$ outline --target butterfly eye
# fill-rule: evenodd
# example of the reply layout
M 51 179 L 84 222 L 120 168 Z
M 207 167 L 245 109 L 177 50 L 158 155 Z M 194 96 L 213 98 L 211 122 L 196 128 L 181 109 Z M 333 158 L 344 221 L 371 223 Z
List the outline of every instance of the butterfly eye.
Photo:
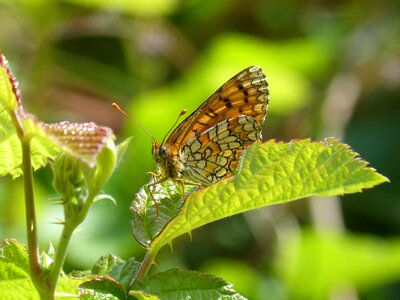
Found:
M 167 149 L 163 146 L 161 146 L 158 151 L 158 154 L 160 158 L 167 158 L 168 154 L 168 153 Z

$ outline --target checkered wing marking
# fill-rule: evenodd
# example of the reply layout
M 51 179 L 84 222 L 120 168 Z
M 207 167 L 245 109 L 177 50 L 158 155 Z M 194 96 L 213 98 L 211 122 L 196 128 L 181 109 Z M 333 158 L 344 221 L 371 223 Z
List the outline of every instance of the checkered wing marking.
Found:
M 186 168 L 183 175 L 190 180 L 201 183 L 202 185 L 207 186 L 218 181 L 223 178 L 230 176 L 237 163 L 237 161 L 242 151 L 256 141 L 261 139 L 261 128 L 257 121 L 252 117 L 241 115 L 223 121 L 202 133 L 199 137 L 190 139 L 182 150 L 182 154 L 186 159 Z
M 165 143 L 175 148 L 180 149 L 190 140 L 195 137 L 224 120 L 242 115 L 251 116 L 261 127 L 264 122 L 268 106 L 269 98 L 268 84 L 265 75 L 260 67 L 253 66 L 245 69 L 233 77 L 221 87 L 177 127 L 171 134 Z

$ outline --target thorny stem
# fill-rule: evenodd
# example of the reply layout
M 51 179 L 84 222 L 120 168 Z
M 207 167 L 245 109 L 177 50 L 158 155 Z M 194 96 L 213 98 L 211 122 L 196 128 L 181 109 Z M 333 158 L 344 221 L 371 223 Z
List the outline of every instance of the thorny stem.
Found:
M 149 249 L 148 247 L 147 252 L 140 266 L 138 271 L 135 276 L 130 283 L 129 286 L 130 287 L 136 282 L 146 275 L 154 261 L 155 258 L 157 254 L 157 250 L 150 248 Z
M 48 282 L 55 288 L 64 262 L 68 245 L 74 231 L 76 227 L 68 223 L 65 223 L 60 237 L 57 249 L 56 255 L 54 260 L 54 264 L 48 276 Z
M 37 234 L 37 229 L 34 196 L 33 179 L 33 175 L 30 146 L 31 138 L 25 134 L 19 117 L 15 110 L 11 112 L 11 117 L 17 132 L 19 138 L 21 142 L 22 154 L 22 165 L 24 186 L 25 202 L 26 217 L 27 235 L 28 253 L 30 276 L 33 283 L 42 300 L 43 299 L 53 299 L 52 288 L 43 279 L 43 271 L 41 267 L 39 256 L 39 248 Z
M 30 275 L 33 283 L 42 299 L 52 297 L 48 297 L 51 289 L 42 279 L 43 271 L 40 265 L 39 256 L 39 250 L 37 234 L 36 216 L 34 200 L 33 181 L 33 176 L 30 152 L 30 141 L 24 138 L 22 141 L 22 150 L 23 160 L 22 165 L 24 176 L 23 175 L 24 182 L 25 200 L 26 214 L 27 236 L 30 271 Z
M 86 217 L 94 198 L 92 195 L 90 195 L 84 205 L 78 213 L 72 217 L 65 220 L 62 232 L 59 240 L 57 248 L 57 252 L 54 261 L 54 265 L 49 274 L 48 279 L 52 286 L 56 286 L 66 255 L 67 250 L 69 242 L 75 229 L 81 224 Z

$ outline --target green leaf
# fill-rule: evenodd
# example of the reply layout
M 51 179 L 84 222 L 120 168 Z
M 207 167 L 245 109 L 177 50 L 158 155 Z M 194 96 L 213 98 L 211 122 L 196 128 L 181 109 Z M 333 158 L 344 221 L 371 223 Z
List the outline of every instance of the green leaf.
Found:
M 92 195 L 96 195 L 100 193 L 102 188 L 109 178 L 114 170 L 116 165 L 117 157 L 116 147 L 114 142 L 112 138 L 108 138 L 105 142 L 103 146 L 99 151 L 96 158 L 96 167 L 94 168 L 87 167 L 83 168 L 83 171 L 88 184 L 88 190 Z
M 20 101 L 18 88 L 18 84 L 9 67 L 8 62 L 4 55 L 3 56 L 0 51 L 0 107 L 4 107 L 8 112 L 15 110 L 19 104 Z
M 125 299 L 127 296 L 127 288 L 138 269 L 140 264 L 133 258 L 131 258 L 126 262 L 115 256 L 110 254 L 102 256 L 98 259 L 92 268 L 92 274 L 98 275 L 93 278 L 93 275 L 88 275 L 93 279 L 84 283 L 80 286 L 80 293 L 87 296 L 94 293 L 97 297 L 107 297 L 104 295 L 111 295 L 117 299 Z
M 94 264 L 91 270 L 92 274 L 99 275 L 105 275 L 109 273 L 113 267 L 124 261 L 122 259 L 116 256 L 111 254 L 107 254 L 100 257 Z
M 127 262 L 121 262 L 113 267 L 108 274 L 112 277 L 125 287 L 128 288 L 129 285 L 132 279 L 137 272 L 138 269 L 140 265 L 140 263 L 133 258 L 129 258 Z
M 0 299 L 35 299 L 39 297 L 30 279 L 29 274 L 28 256 L 26 246 L 13 239 L 5 239 L 0 245 Z M 77 286 L 88 279 L 79 279 L 69 278 L 65 276 L 61 276 L 57 288 L 57 293 L 65 295 L 68 294 L 76 296 L 77 294 Z
M 161 298 L 155 295 L 151 295 L 146 293 L 142 291 L 135 291 L 133 290 L 129 292 L 129 295 L 135 297 L 135 299 L 140 300 L 158 300 Z
M 77 298 L 79 289 L 78 290 L 79 286 L 88 280 L 88 278 L 76 278 L 63 275 L 62 274 L 59 278 L 56 289 L 56 299 L 60 299 L 60 296 L 69 296 L 69 298 Z
M 148 295 L 154 295 L 158 296 L 162 299 L 242 299 L 246 299 L 236 292 L 231 285 L 224 280 L 215 276 L 198 272 L 175 269 L 171 269 L 166 271 L 147 276 L 133 285 L 129 294 L 132 295 L 136 295 L 138 291 L 146 293 Z
M 35 170 L 45 165 L 49 157 L 54 157 L 57 152 L 57 145 L 51 140 L 47 139 L 40 122 L 37 122 L 33 116 L 28 114 L 23 110 L 18 87 L 18 83 L 12 73 L 4 56 L 0 54 L 0 176 L 10 175 L 15 178 L 21 175 L 22 171 L 20 167 L 22 162 L 22 152 L 20 139 L 22 135 L 32 139 L 30 145 L 31 149 L 32 165 Z
M 135 196 L 130 208 L 133 214 L 133 218 L 131 222 L 133 237 L 144 247 L 148 247 L 155 236 L 157 236 L 167 223 L 178 214 L 179 210 L 183 203 L 183 198 L 178 188 L 170 181 L 164 181 L 163 183 L 150 186 L 151 195 L 146 187 L 142 188 Z M 158 208 L 155 207 L 154 202 L 155 200 L 158 204 Z
M 39 296 L 30 278 L 19 278 L 21 279 L 0 280 L 0 299 L 39 299 Z M 77 298 L 78 292 L 78 286 L 85 281 L 81 279 L 69 278 L 61 275 L 58 282 L 56 292 L 56 298 L 61 300 L 60 296 L 67 296 L 72 299 Z
M 365 188 L 369 188 L 389 180 L 372 169 L 367 167 L 367 163 L 359 158 L 357 153 L 353 152 L 348 145 L 339 143 L 336 139 L 328 139 L 322 142 L 312 142 L 308 140 L 293 141 L 288 143 L 276 142 L 272 140 L 263 144 L 257 143 L 245 151 L 240 160 L 235 176 L 221 181 L 207 188 L 197 190 L 188 196 L 176 217 L 169 221 L 157 236 L 152 236 L 152 241 L 149 246 L 157 251 L 164 245 L 171 242 L 175 238 L 194 229 L 219 219 L 268 205 L 287 202 L 311 196 L 326 196 L 358 192 Z
M 25 278 L 29 278 L 29 267 L 27 250 L 25 246 L 17 241 L 13 239 L 5 239 L 0 245 L 0 281 L 5 280 L 18 279 Z
M 121 259 L 116 256 L 108 254 L 99 258 L 96 262 L 92 268 L 92 274 L 101 275 L 109 275 L 117 281 L 126 287 L 128 286 L 131 280 L 136 273 L 140 263 L 133 258 L 129 258 L 127 262 Z
M 94 198 L 93 203 L 103 200 L 108 200 L 112 202 L 116 207 L 117 203 L 117 202 L 115 198 L 108 194 L 101 193 L 103 194 L 99 194 Z
M 39 297 L 30 279 L 31 278 L 19 278 L 21 279 L 15 278 L 17 279 L 0 280 L 0 299 L 39 299 Z
M 21 175 L 22 171 L 19 167 L 22 162 L 22 153 L 21 144 L 14 127 L 13 128 L 11 119 L 5 110 L 0 112 L 0 172 L 0 176 L 10 175 L 15 178 Z
M 96 169 L 96 180 L 92 181 L 95 185 L 91 187 L 97 193 L 111 173 L 114 168 L 115 164 L 116 149 L 113 141 L 114 137 L 111 129 L 107 127 L 97 125 L 93 123 L 79 123 L 63 122 L 48 124 L 38 121 L 34 116 L 27 113 L 23 109 L 17 82 L 15 78 L 12 74 L 4 56 L 0 56 L 0 177 L 9 174 L 14 178 L 22 174 L 21 166 L 22 162 L 22 157 L 21 140 L 25 139 L 30 142 L 30 146 L 32 165 L 35 170 L 45 165 L 50 157 L 54 159 L 61 149 L 78 158 L 93 168 L 98 162 L 98 156 L 100 152 L 109 152 L 109 155 L 103 153 L 104 158 L 100 168 Z M 105 147 L 107 150 L 102 151 Z
M 111 276 L 105 275 L 100 277 L 84 283 L 79 286 L 80 294 L 80 298 L 87 299 L 126 299 L 126 292 L 123 286 L 121 285 L 115 280 Z
M 369 290 L 389 283 L 398 281 L 400 277 L 400 239 L 393 239 L 385 240 L 370 236 L 360 236 L 329 233 L 319 234 L 312 232 L 308 232 L 300 236 L 285 241 L 278 250 L 276 268 L 289 291 L 289 299 L 327 299 L 334 291 L 338 292 L 341 288 L 346 288 L 346 284 L 354 287 L 358 290 Z

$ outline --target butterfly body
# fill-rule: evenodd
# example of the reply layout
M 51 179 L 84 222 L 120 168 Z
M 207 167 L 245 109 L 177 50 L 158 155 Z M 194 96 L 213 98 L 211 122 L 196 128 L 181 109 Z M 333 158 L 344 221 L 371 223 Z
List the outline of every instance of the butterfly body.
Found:
M 158 180 L 151 185 L 170 179 L 184 183 L 207 186 L 231 175 L 243 150 L 256 141 L 261 139 L 261 131 L 266 115 L 269 98 L 268 86 L 265 76 L 260 67 L 253 66 L 245 69 L 233 77 L 221 87 L 212 95 L 178 126 L 161 145 L 154 142 L 152 148 L 153 156 L 159 167 Z
M 163 179 L 166 178 L 177 179 L 182 177 L 182 174 L 185 168 L 184 166 L 184 162 L 181 161 L 183 157 L 174 151 L 170 149 L 169 145 L 159 145 L 154 142 L 153 143 L 152 151 L 154 160 L 158 163 L 160 173 L 157 175 Z

